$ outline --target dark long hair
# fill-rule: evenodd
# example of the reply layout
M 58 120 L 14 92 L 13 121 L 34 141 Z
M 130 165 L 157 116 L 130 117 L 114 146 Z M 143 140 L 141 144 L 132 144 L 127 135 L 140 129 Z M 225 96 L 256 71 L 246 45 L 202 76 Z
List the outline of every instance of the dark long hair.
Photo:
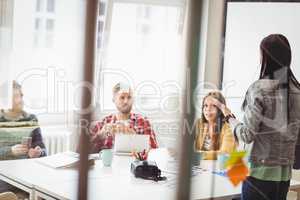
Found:
M 261 67 L 259 79 L 264 79 L 279 80 L 280 82 L 279 88 L 287 89 L 287 94 L 289 94 L 289 84 L 291 80 L 298 89 L 300 89 L 300 85 L 290 68 L 291 60 L 292 60 L 291 49 L 289 42 L 287 38 L 281 34 L 271 34 L 263 39 L 260 44 L 261 62 Z M 242 106 L 242 110 L 244 110 L 247 103 L 245 98 Z M 288 98 L 286 103 L 289 102 Z M 287 95 L 287 99 L 288 97 L 290 95 Z

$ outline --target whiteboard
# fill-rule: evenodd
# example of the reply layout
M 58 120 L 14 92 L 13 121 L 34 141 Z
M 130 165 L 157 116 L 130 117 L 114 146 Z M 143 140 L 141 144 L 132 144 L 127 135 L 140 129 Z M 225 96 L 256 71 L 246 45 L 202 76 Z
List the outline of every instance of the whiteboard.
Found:
M 227 99 L 229 106 L 232 106 L 232 110 L 236 112 L 241 112 L 240 109 L 243 99 L 247 89 L 253 82 L 259 78 L 260 68 L 260 60 L 259 45 L 263 38 L 273 33 L 279 33 L 285 35 L 288 39 L 290 43 L 292 51 L 292 58 L 291 67 L 295 75 L 299 80 L 300 76 L 300 28 L 299 24 L 300 20 L 300 3 L 266 3 L 258 2 L 254 3 L 236 2 L 228 2 L 227 9 L 224 54 L 223 77 L 223 92 Z

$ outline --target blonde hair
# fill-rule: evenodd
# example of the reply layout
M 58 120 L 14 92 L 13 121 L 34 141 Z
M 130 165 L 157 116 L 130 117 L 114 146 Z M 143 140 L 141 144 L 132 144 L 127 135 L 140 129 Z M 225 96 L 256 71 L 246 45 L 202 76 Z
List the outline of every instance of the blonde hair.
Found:
M 17 81 L 13 80 L 13 89 L 22 89 L 22 87 Z
M 125 83 L 120 82 L 118 83 L 114 86 L 112 90 L 113 96 L 114 96 L 120 91 L 126 89 L 128 89 L 128 91 L 131 91 L 131 89 L 129 85 Z

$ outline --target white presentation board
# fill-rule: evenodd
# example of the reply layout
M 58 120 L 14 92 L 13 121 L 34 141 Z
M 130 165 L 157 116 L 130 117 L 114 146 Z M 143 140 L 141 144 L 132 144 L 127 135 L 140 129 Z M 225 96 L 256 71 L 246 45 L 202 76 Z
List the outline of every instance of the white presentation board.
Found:
M 298 3 L 252 2 L 228 2 L 227 7 L 227 12 L 225 36 L 224 62 L 223 71 L 223 90 L 224 94 L 228 100 L 228 104 L 231 106 L 233 111 L 239 114 L 243 98 L 247 89 L 253 82 L 259 78 L 260 68 L 260 60 L 259 45 L 263 38 L 273 33 L 279 33 L 285 35 L 288 39 L 290 43 L 292 51 L 292 61 L 291 66 L 295 75 L 299 80 L 300 76 L 300 28 L 299 24 L 300 20 L 300 2 Z

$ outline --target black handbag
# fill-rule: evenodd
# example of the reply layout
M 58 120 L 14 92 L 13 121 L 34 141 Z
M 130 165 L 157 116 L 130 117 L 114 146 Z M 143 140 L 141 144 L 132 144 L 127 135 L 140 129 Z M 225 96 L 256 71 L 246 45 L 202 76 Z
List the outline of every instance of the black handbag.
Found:
M 154 161 L 150 161 L 144 160 L 145 161 L 136 160 L 131 163 L 131 171 L 134 175 L 137 178 L 141 178 L 149 180 L 159 181 L 166 180 L 166 177 L 162 177 L 161 174 L 161 170 L 159 169 Z

